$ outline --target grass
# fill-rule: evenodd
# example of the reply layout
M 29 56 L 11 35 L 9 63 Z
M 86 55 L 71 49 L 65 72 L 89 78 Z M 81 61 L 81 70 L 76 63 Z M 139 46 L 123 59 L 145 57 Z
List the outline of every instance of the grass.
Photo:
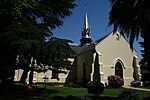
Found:
M 122 88 L 108 88 L 110 89 L 105 89 L 102 95 L 102 96 L 106 96 L 117 97 L 119 93 L 124 89 Z
M 150 89 L 150 87 L 140 87 L 146 89 Z
M 102 95 L 103 96 L 117 97 L 119 94 L 120 93 L 125 89 L 123 88 L 114 88 L 110 89 L 105 89 L 105 90 Z M 143 97 L 146 97 L 150 96 L 150 92 L 145 91 L 135 90 L 138 95 L 139 99 L 142 100 Z
M 87 89 L 85 88 L 77 88 L 58 86 L 51 86 L 47 85 L 46 88 L 46 90 L 44 85 L 35 85 L 32 92 L 22 91 L 23 88 L 22 85 L 17 85 L 15 88 L 14 92 L 3 97 L 0 97 L 0 100 L 85 100 L 84 98 L 88 97 L 89 96 L 87 92 Z M 101 96 L 102 100 L 117 100 L 117 98 L 120 93 L 120 92 L 124 90 L 123 88 L 112 88 L 114 89 L 108 88 L 107 90 L 106 88 Z M 142 91 L 137 91 L 136 89 L 136 91 L 138 94 L 140 98 L 140 100 L 142 100 L 143 97 L 147 97 L 150 96 L 150 92 Z M 46 91 L 46 95 L 45 93 Z M 48 99 L 45 99 L 46 98 Z
M 60 96 L 65 97 L 69 95 L 76 96 L 83 96 L 88 94 L 87 91 L 87 89 L 85 88 L 76 88 L 66 87 L 52 86 L 46 86 L 47 89 L 46 90 L 47 94 L 51 94 L 48 96 L 52 97 L 57 95 Z M 46 87 L 43 86 L 39 86 L 38 89 L 42 89 Z
M 65 87 L 51 86 L 47 86 L 47 97 L 50 98 L 56 97 L 60 97 L 64 98 L 68 96 L 69 98 L 69 96 L 72 97 L 76 97 L 80 98 L 78 97 L 83 97 L 88 95 L 87 90 L 86 88 L 79 88 Z M 108 88 L 110 89 L 105 89 L 102 95 L 100 96 L 105 97 L 118 97 L 119 93 L 125 89 L 123 88 Z M 137 92 L 140 99 L 141 100 L 142 100 L 143 97 L 146 97 L 150 96 L 150 92 L 142 91 L 134 90 Z M 42 89 L 45 87 L 43 86 L 39 86 L 38 89 Z

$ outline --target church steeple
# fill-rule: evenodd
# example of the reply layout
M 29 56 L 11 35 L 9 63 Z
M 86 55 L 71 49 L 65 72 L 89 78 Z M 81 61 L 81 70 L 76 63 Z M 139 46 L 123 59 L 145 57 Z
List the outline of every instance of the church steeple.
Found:
M 80 40 L 81 44 L 81 46 L 86 45 L 92 44 L 91 43 L 92 41 L 91 36 L 90 29 L 88 25 L 88 17 L 87 10 L 87 6 L 85 3 L 85 11 L 84 20 L 84 24 L 82 30 L 82 36 Z

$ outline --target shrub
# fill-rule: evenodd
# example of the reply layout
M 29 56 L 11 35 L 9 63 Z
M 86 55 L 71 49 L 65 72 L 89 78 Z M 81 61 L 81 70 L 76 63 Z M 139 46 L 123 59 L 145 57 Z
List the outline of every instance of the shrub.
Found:
M 119 98 L 122 100 L 138 100 L 138 95 L 134 90 L 130 89 L 126 89 L 124 90 L 119 94 Z
M 130 83 L 132 87 L 140 87 L 141 86 L 141 82 L 139 81 L 133 81 Z
M 112 88 L 119 88 L 123 86 L 124 84 L 124 80 L 118 76 L 116 75 L 112 75 L 108 76 L 108 86 Z
M 94 94 L 92 95 L 97 96 L 103 93 L 104 89 L 104 84 L 100 82 L 96 81 L 90 81 L 92 82 L 88 82 L 87 87 L 89 95 L 90 94 Z

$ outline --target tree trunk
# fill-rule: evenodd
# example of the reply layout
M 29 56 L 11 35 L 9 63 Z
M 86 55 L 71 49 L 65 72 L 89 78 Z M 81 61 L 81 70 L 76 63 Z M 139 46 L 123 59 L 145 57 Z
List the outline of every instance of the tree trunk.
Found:
M 29 76 L 29 84 L 31 84 L 32 86 L 33 76 L 33 70 L 31 69 Z
M 35 62 L 34 61 L 34 57 L 33 60 L 31 63 L 31 70 L 29 76 L 29 84 L 32 85 L 33 78 L 34 66 Z
M 26 84 L 26 78 L 27 80 L 29 69 L 30 71 L 31 58 L 30 56 L 26 56 L 26 58 L 24 58 L 28 61 L 27 62 L 26 64 L 22 59 L 21 62 L 22 60 L 21 64 L 22 62 L 21 66 L 23 67 L 23 71 L 24 70 L 20 80 L 20 83 Z M 24 56 L 23 55 L 23 57 L 24 57 Z
M 25 84 L 26 82 L 26 81 L 28 74 L 29 70 L 28 69 L 24 69 L 23 73 L 21 77 L 20 82 L 21 83 Z

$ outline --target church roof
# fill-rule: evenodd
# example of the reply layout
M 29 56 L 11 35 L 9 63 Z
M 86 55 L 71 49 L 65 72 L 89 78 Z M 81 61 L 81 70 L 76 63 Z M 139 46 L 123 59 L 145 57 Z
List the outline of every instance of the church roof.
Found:
M 92 44 L 88 46 L 84 45 L 85 46 L 80 46 L 76 44 L 70 44 L 70 48 L 74 51 L 74 54 L 71 56 L 74 56 L 79 55 L 88 51 L 94 49 L 94 44 Z
M 82 49 L 81 46 L 80 46 L 76 44 L 69 44 L 71 49 L 74 51 L 74 55 L 73 56 L 77 55 L 78 54 L 79 54 Z
M 111 33 L 107 34 L 94 42 L 94 43 L 89 44 L 91 45 L 86 45 L 82 46 L 75 44 L 70 44 L 70 48 L 75 52 L 74 56 L 76 56 L 82 54 L 91 50 L 94 50 L 95 46 L 96 45 L 102 41 L 110 35 L 114 33 L 113 32 L 109 32 Z M 129 43 L 125 38 L 123 39 L 125 39 L 127 43 Z M 136 51 L 133 47 L 133 50 L 135 50 L 135 53 Z
M 80 53 L 78 55 L 82 54 L 89 51 L 94 49 L 95 47 L 93 42 L 92 44 L 86 47 L 82 47 L 82 49 Z
M 84 53 L 95 48 L 95 44 L 97 44 L 107 37 L 109 34 L 110 36 L 110 33 L 106 35 L 99 39 L 93 43 L 91 43 L 91 45 L 86 46 L 88 45 L 80 46 L 76 44 L 70 44 L 70 48 L 74 51 L 75 54 L 73 56 L 79 55 Z

